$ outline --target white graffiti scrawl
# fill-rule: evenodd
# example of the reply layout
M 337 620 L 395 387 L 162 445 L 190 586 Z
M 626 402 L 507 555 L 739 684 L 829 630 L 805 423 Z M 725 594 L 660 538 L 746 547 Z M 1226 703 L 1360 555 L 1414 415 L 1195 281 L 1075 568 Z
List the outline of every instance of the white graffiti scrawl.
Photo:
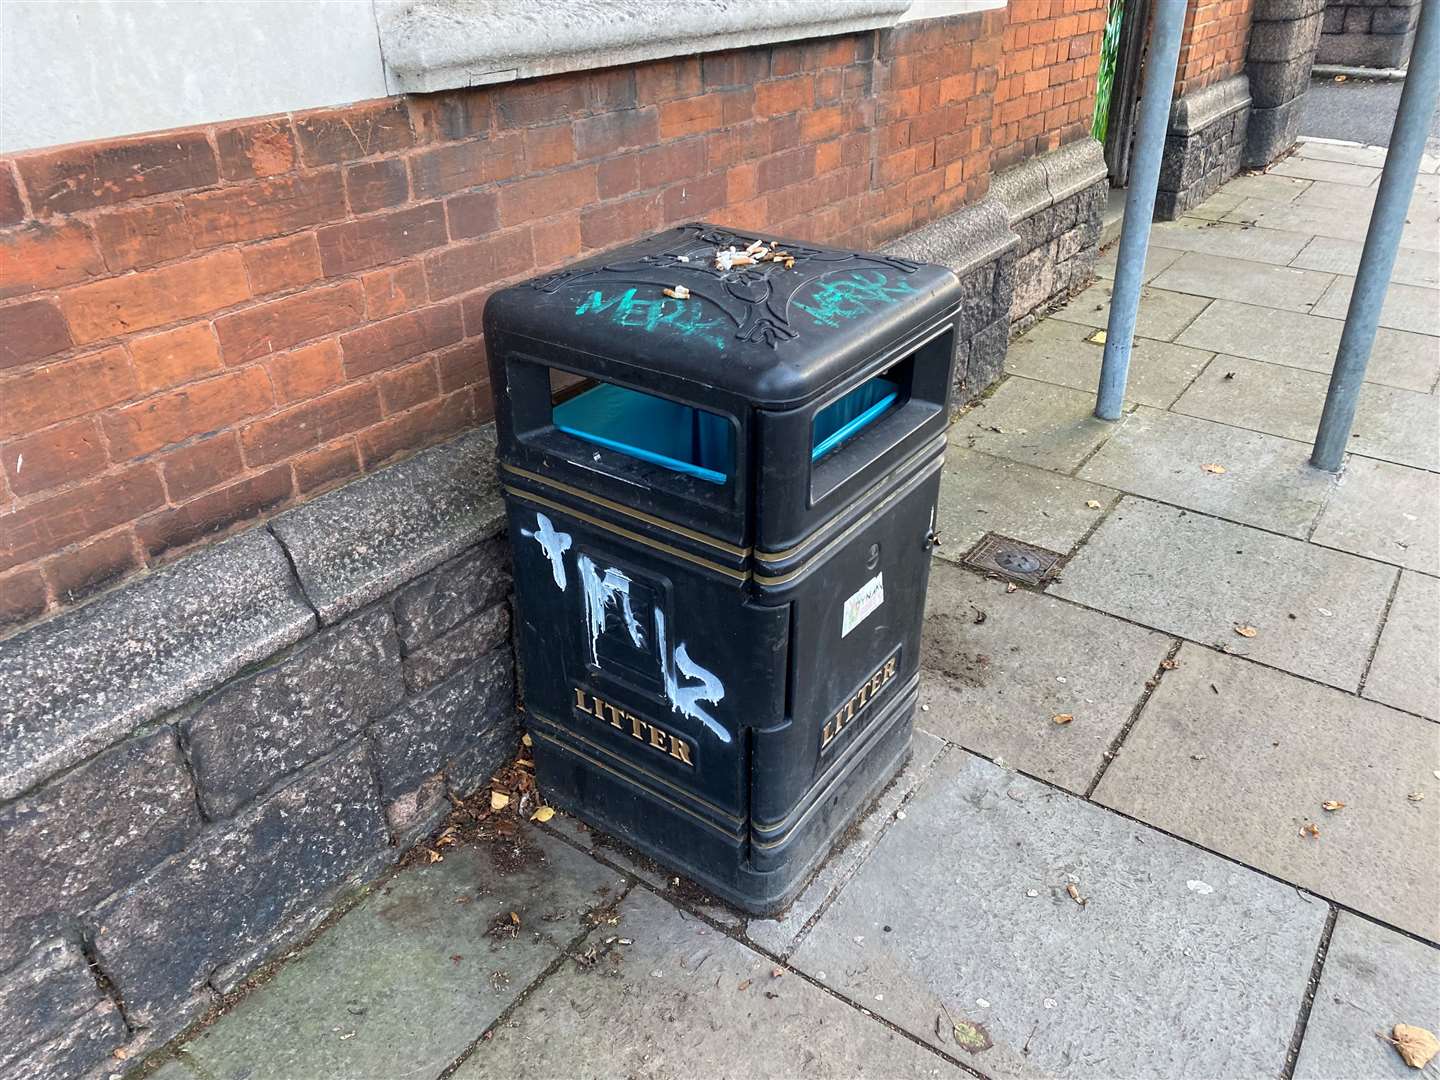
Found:
M 580 555 L 577 560 L 588 627 L 592 662 L 599 666 L 598 640 L 605 627 L 607 609 L 613 604 L 618 604 L 628 636 L 635 648 L 644 648 L 643 629 L 635 618 L 630 597 L 630 579 L 620 570 L 608 567 L 601 573 L 588 555 Z
M 562 592 L 567 589 L 567 578 L 563 558 L 564 552 L 572 546 L 572 537 L 567 533 L 556 531 L 550 519 L 544 513 L 537 513 L 537 530 L 521 529 L 522 536 L 535 539 L 549 561 L 555 583 Z
M 673 711 L 702 723 L 724 743 L 731 742 L 731 734 L 702 707 L 701 703 L 716 704 L 722 700 L 725 694 L 723 683 L 715 674 L 692 661 L 683 642 L 677 645 L 672 656 L 667 650 L 664 615 L 657 607 L 654 612 L 657 642 L 661 659 L 665 692 Z M 698 686 L 680 686 L 680 677 L 699 682 Z

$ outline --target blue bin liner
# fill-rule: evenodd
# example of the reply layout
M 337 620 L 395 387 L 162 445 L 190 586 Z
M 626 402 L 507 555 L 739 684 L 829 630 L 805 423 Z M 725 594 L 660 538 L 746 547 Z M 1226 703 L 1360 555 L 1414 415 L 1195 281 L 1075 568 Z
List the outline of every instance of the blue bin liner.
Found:
M 900 390 L 899 384 L 878 376 L 869 380 L 818 412 L 813 423 L 812 444 L 812 460 L 817 459 L 862 429 L 888 410 L 898 401 Z
M 557 429 L 570 435 L 709 482 L 720 484 L 726 483 L 734 464 L 734 434 L 732 424 L 721 416 L 649 394 L 610 384 L 600 384 L 552 408 L 552 418 Z

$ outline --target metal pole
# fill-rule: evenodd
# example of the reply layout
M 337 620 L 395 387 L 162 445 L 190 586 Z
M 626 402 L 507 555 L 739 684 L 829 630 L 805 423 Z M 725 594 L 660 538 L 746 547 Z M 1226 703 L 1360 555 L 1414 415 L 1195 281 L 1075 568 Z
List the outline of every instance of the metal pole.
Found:
M 1331 472 L 1339 471 L 1350 437 L 1360 391 L 1377 331 L 1379 315 L 1394 265 L 1440 83 L 1440 0 L 1422 0 L 1416 35 L 1385 162 L 1311 458 L 1312 466 Z
M 1186 0 L 1158 0 L 1145 68 L 1145 72 L 1132 158 L 1095 415 L 1101 419 L 1118 420 L 1122 411 L 1144 263 L 1146 256 L 1185 13 Z

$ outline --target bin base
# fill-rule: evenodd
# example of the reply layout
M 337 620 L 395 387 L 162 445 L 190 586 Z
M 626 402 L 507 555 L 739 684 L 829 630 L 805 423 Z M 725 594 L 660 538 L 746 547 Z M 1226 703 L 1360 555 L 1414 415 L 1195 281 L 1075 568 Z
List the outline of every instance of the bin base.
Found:
M 793 901 L 831 851 L 834 842 L 896 775 L 910 753 L 914 711 L 918 698 L 918 677 L 898 695 L 869 731 L 869 737 L 843 769 L 805 800 L 806 809 L 783 839 L 766 847 L 763 870 L 753 865 L 747 831 L 740 827 L 730 837 L 679 815 L 569 741 L 562 726 L 531 713 L 537 780 L 548 803 L 631 847 L 750 915 L 767 916 L 780 912 Z

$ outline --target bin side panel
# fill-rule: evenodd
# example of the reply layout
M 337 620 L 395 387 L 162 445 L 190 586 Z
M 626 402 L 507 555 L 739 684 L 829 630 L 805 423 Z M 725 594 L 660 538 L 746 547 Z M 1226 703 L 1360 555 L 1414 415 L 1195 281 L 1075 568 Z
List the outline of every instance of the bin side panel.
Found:
M 697 817 L 727 832 L 742 833 L 749 809 L 749 726 L 775 724 L 783 711 L 787 660 L 784 610 L 747 605 L 743 582 L 637 546 L 551 506 L 538 507 L 514 495 L 509 501 L 517 612 L 517 634 L 525 709 L 574 755 L 584 755 L 615 781 L 654 795 L 656 820 L 675 813 Z M 544 763 L 545 749 L 537 746 L 537 764 Z

